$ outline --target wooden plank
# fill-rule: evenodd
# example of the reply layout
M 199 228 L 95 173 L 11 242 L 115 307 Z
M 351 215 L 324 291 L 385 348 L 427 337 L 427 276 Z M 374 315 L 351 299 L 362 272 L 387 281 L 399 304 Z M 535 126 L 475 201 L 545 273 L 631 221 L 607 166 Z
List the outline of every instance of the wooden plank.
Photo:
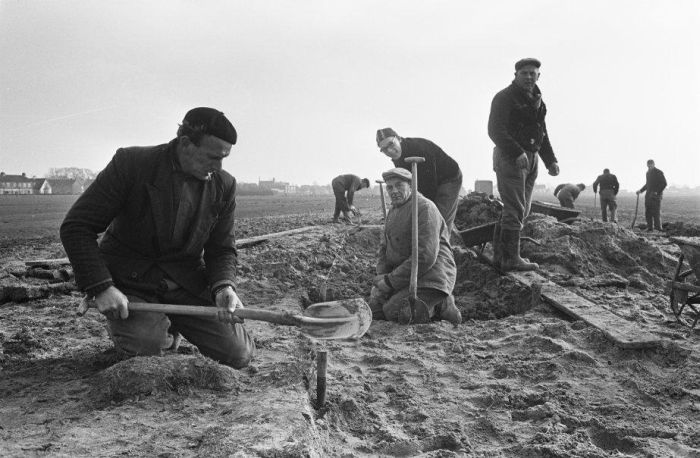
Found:
M 655 347 L 661 345 L 664 340 L 641 328 L 640 324 L 631 322 L 616 315 L 603 307 L 580 296 L 571 291 L 556 284 L 534 272 L 508 272 L 507 275 L 529 286 L 539 283 L 542 298 L 549 304 L 569 315 L 581 320 L 600 330 L 611 340 L 624 349 L 639 349 Z

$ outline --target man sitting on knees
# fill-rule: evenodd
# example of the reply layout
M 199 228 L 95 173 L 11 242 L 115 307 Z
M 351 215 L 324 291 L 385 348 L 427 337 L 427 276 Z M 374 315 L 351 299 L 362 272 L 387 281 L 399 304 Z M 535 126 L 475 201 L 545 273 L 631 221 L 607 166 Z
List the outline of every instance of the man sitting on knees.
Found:
M 461 323 L 461 316 L 455 305 L 452 293 L 456 278 L 456 266 L 449 241 L 450 231 L 435 204 L 419 193 L 412 195 L 411 185 L 412 177 L 410 172 L 402 168 L 394 168 L 382 174 L 391 202 L 391 207 L 386 217 L 385 230 L 381 242 L 370 301 L 374 318 L 398 321 L 400 316 L 410 316 L 409 289 L 411 270 L 412 228 L 412 199 L 418 199 L 418 252 L 417 295 L 428 307 L 429 316 L 434 320 L 445 320 L 455 324 Z

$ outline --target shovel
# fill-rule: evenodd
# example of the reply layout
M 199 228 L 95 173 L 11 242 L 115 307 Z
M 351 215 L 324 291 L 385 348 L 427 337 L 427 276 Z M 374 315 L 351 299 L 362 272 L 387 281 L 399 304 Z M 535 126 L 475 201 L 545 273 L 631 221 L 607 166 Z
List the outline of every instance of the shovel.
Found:
M 362 298 L 349 299 L 319 303 L 311 305 L 304 310 L 302 315 L 288 312 L 279 312 L 250 308 L 237 309 L 233 314 L 239 318 L 264 321 L 282 325 L 296 326 L 307 336 L 317 339 L 357 339 L 364 335 L 372 322 L 372 311 Z M 218 317 L 218 308 L 214 306 L 180 305 L 172 304 L 129 302 L 128 307 L 130 311 L 155 312 L 178 315 L 189 315 L 205 317 Z M 83 300 L 78 310 L 78 315 L 82 317 L 93 304 L 93 301 Z
M 411 307 L 411 317 L 408 322 L 421 323 L 428 323 L 430 319 L 429 309 L 426 303 L 417 297 L 417 282 L 418 260 L 418 202 L 417 195 L 418 191 L 417 186 L 417 164 L 425 161 L 425 158 L 419 157 L 407 157 L 404 161 L 412 164 L 412 239 L 411 262 L 411 272 L 409 288 L 409 300 Z
M 382 212 L 384 219 L 385 222 L 386 220 L 387 212 L 385 202 L 384 192 L 383 187 L 384 181 L 380 180 L 375 180 L 375 182 L 379 184 L 380 194 L 381 203 L 382 207 Z

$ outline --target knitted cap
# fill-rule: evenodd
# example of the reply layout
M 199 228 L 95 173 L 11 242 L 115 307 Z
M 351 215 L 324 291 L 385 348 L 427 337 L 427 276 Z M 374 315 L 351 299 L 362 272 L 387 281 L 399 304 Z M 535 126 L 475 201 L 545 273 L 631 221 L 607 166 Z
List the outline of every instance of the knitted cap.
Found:
M 229 120 L 225 117 L 223 113 L 213 108 L 200 107 L 189 110 L 181 123 L 195 129 L 200 129 L 205 134 L 214 136 L 231 144 L 235 144 L 237 139 L 237 133 L 234 127 Z
M 387 179 L 393 178 L 397 178 L 405 181 L 412 182 L 412 174 L 408 170 L 401 168 L 393 168 L 381 174 L 385 182 L 389 180 Z
M 398 134 L 391 128 L 387 127 L 382 129 L 377 130 L 376 139 L 377 144 L 380 145 L 382 141 L 388 138 L 394 137 L 398 137 Z

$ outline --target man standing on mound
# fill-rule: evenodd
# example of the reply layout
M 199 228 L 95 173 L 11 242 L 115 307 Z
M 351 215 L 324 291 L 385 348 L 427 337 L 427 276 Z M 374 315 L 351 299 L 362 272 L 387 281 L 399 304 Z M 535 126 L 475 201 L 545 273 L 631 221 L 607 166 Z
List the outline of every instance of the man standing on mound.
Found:
M 647 225 L 647 231 L 651 232 L 655 229 L 661 232 L 662 228 L 660 213 L 661 203 L 663 196 L 663 192 L 667 185 L 664 173 L 659 169 L 655 167 L 655 162 L 650 159 L 647 163 L 648 170 L 646 174 L 646 182 L 644 186 L 635 193 L 638 195 L 645 192 L 645 214 Z
M 497 177 L 497 187 L 504 206 L 500 220 L 495 227 L 493 240 L 495 265 L 502 270 L 536 270 L 538 265 L 520 257 L 520 234 L 525 219 L 530 211 L 533 189 L 538 173 L 538 156 L 542 158 L 551 176 L 559 175 L 559 167 L 550 142 L 545 122 L 546 107 L 537 84 L 540 74 L 540 62 L 533 58 L 525 58 L 515 63 L 515 77 L 511 85 L 497 93 L 493 99 L 488 124 L 488 133 L 495 145 L 493 152 L 493 167 Z
M 222 162 L 236 142 L 237 133 L 230 121 L 218 110 L 201 107 L 187 112 L 174 140 L 157 146 L 121 148 L 67 213 L 60 230 L 63 245 L 74 269 L 77 285 L 107 318 L 108 331 L 118 351 L 129 356 L 161 354 L 163 350 L 175 348 L 181 335 L 198 347 L 202 354 L 234 368 L 242 368 L 248 365 L 255 353 L 255 344 L 233 312 L 243 306 L 235 290 L 235 267 L 237 254 L 234 241 L 235 179 L 222 169 Z M 129 301 L 196 305 L 207 306 L 213 303 L 220 309 L 218 318 L 129 311 Z M 102 239 L 97 243 L 98 235 L 103 233 Z
M 335 177 L 332 181 L 332 187 L 335 197 L 335 208 L 332 222 L 337 223 L 342 211 L 344 222 L 350 222 L 349 213 L 357 214 L 358 212 L 355 206 L 353 205 L 354 193 L 359 190 L 370 187 L 369 179 L 365 178 L 361 179 L 357 176 L 352 174 L 345 174 Z
M 391 207 L 386 217 L 385 232 L 382 237 L 369 305 L 372 309 L 374 318 L 399 322 L 400 316 L 410 316 L 409 291 L 411 269 L 412 237 L 412 199 L 418 199 L 418 259 L 417 292 L 418 298 L 427 304 L 429 316 L 434 320 L 445 320 L 455 324 L 461 323 L 461 316 L 455 305 L 452 293 L 456 279 L 456 266 L 449 240 L 450 232 L 436 205 L 419 193 L 413 197 L 411 188 L 412 174 L 403 168 L 394 168 L 382 174 L 391 202 Z

